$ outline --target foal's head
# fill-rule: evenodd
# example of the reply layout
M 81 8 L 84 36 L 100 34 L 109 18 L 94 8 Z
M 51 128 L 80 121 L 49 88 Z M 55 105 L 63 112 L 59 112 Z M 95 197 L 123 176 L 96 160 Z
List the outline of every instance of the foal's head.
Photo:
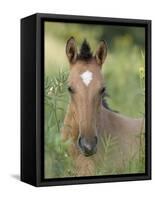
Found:
M 92 55 L 90 48 L 88 44 L 85 39 L 82 45 L 79 53 L 78 53 L 76 44 L 75 40 L 72 36 L 67 42 L 66 47 L 66 52 L 70 65 L 70 72 L 68 80 L 68 90 L 70 94 L 71 98 L 71 104 L 73 108 L 75 116 L 75 119 L 78 125 L 79 130 L 77 143 L 82 153 L 86 156 L 90 156 L 96 153 L 97 147 L 98 136 L 97 127 L 97 117 L 99 110 L 100 106 L 102 103 L 102 96 L 105 90 L 103 79 L 101 72 L 101 67 L 105 60 L 107 53 L 107 49 L 106 45 L 104 41 L 100 42 L 95 54 L 96 55 Z

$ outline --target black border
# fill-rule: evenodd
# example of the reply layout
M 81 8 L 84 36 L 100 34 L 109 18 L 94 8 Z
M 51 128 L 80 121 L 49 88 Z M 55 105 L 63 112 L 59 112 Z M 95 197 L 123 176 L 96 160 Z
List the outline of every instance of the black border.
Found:
M 37 20 L 37 25 L 36 46 L 37 50 L 36 55 L 36 67 L 37 65 L 36 74 L 36 108 L 37 112 L 36 117 L 36 144 L 37 142 L 36 151 L 36 186 L 66 185 L 71 184 L 101 183 L 104 182 L 127 181 L 143 180 L 147 180 L 151 179 L 151 21 L 149 20 L 130 19 L 108 18 L 99 17 L 81 16 L 66 15 L 46 14 L 36 14 Z M 145 60 L 146 80 L 145 85 L 146 91 L 145 95 L 146 103 L 145 101 L 146 113 L 146 135 L 145 139 L 146 151 L 145 173 L 132 174 L 112 175 L 100 176 L 78 177 L 72 177 L 48 179 L 44 179 L 44 22 L 47 21 L 55 22 L 76 23 L 92 24 L 109 25 L 126 26 L 141 27 L 145 27 L 145 47 L 146 53 Z

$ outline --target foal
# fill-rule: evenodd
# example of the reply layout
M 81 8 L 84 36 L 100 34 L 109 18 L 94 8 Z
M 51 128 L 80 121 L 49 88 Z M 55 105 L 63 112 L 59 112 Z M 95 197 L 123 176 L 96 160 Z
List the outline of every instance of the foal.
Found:
M 67 42 L 66 47 L 66 52 L 70 65 L 70 73 L 68 79 L 68 90 L 70 94 L 70 100 L 64 122 L 64 126 L 62 129 L 62 136 L 63 140 L 71 140 L 69 151 L 71 155 L 75 160 L 75 167 L 76 175 L 79 176 L 94 175 L 96 166 L 100 163 L 104 161 L 104 151 L 102 143 L 102 138 L 106 135 L 117 139 L 117 147 L 111 154 L 108 159 L 112 169 L 119 170 L 123 167 L 124 163 L 123 162 L 138 155 L 140 139 L 139 138 L 141 132 L 144 132 L 144 119 L 133 119 L 111 111 L 103 101 L 103 97 L 105 93 L 105 86 L 103 77 L 101 73 L 101 69 L 107 55 L 107 47 L 104 41 L 100 42 L 95 54 L 96 55 L 92 55 L 89 45 L 85 40 L 83 43 L 79 53 L 78 53 L 75 40 L 72 36 Z

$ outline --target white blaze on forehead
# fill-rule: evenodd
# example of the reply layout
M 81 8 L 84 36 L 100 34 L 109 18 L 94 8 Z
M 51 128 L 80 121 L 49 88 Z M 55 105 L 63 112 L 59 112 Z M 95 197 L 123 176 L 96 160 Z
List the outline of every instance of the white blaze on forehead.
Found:
M 92 80 L 93 78 L 93 73 L 87 70 L 88 71 L 86 71 L 79 76 L 83 79 L 82 80 L 86 86 L 88 86 Z

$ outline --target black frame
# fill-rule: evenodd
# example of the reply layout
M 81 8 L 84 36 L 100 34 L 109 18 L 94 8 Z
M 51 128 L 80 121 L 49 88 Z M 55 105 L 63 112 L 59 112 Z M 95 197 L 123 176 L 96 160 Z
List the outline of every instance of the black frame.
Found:
M 151 20 L 127 19 L 111 18 L 67 15 L 45 14 L 38 13 L 21 19 L 21 181 L 28 183 L 35 186 L 47 186 L 58 185 L 79 184 L 124 181 L 147 180 L 151 179 Z M 146 138 L 145 143 L 146 149 L 145 153 L 146 157 L 145 173 L 139 174 L 110 175 L 102 176 L 78 177 L 73 177 L 53 179 L 44 179 L 44 21 L 50 21 L 76 23 L 104 24 L 113 25 L 126 26 L 145 27 L 145 40 L 146 56 L 145 60 L 146 76 L 145 86 L 146 90 L 145 97 L 146 101 L 145 105 L 146 111 Z

